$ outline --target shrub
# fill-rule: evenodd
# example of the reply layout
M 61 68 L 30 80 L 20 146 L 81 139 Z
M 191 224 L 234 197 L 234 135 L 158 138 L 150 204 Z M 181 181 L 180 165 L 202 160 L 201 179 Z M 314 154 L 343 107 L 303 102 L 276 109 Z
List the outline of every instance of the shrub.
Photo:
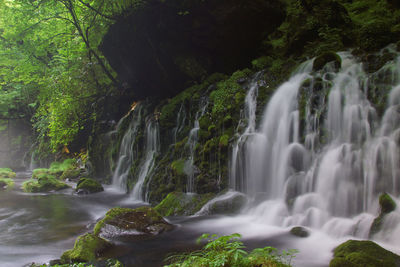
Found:
M 235 233 L 235 234 L 223 236 L 204 234 L 197 241 L 207 240 L 207 242 L 201 250 L 183 254 L 173 255 L 167 258 L 166 260 L 172 263 L 166 267 L 190 267 L 211 266 L 215 267 L 224 266 L 239 266 L 243 267 L 268 266 L 290 266 L 292 258 L 297 251 L 295 250 L 283 251 L 282 254 L 277 253 L 277 249 L 270 247 L 258 248 L 249 253 L 246 251 L 243 242 L 239 241 L 240 234 Z

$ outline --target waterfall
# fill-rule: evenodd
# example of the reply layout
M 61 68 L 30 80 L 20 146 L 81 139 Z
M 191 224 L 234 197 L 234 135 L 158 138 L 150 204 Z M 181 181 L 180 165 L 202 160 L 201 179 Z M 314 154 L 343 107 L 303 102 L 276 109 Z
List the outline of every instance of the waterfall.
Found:
M 198 142 L 198 132 L 200 128 L 199 121 L 199 120 L 204 114 L 207 108 L 208 104 L 208 99 L 206 98 L 202 98 L 200 102 L 200 108 L 196 113 L 195 117 L 194 126 L 191 130 L 189 134 L 187 144 L 186 144 L 189 149 L 189 156 L 184 165 L 184 171 L 188 178 L 187 183 L 187 193 L 191 193 L 195 192 L 194 187 L 194 173 L 195 175 L 194 157 L 195 149 Z
M 396 198 L 400 192 L 400 58 L 388 62 L 377 72 L 369 74 L 364 71 L 362 63 L 357 62 L 349 53 L 339 53 L 342 60 L 342 67 L 338 72 L 328 64 L 323 70 L 315 72 L 311 71 L 312 61 L 307 62 L 286 82 L 279 87 L 266 105 L 261 122 L 257 127 L 255 120 L 255 112 L 257 93 L 257 85 L 254 81 L 247 94 L 245 106 L 245 116 L 247 126 L 233 147 L 230 165 L 230 187 L 256 199 L 246 213 L 260 218 L 265 222 L 284 227 L 299 225 L 320 229 L 334 236 L 354 235 L 361 238 L 367 238 L 370 225 L 378 212 L 378 197 L 380 193 L 387 192 Z M 374 90 L 383 95 L 386 88 L 389 92 L 386 109 L 380 120 L 375 105 L 369 102 L 368 97 Z M 400 222 L 400 214 L 396 213 L 390 221 Z M 400 234 L 400 226 L 396 231 Z M 385 232 L 386 237 L 391 235 Z M 301 98 L 306 100 L 303 104 Z
M 134 157 L 134 152 L 135 140 L 141 123 L 142 111 L 142 105 L 138 104 L 135 109 L 122 118 L 117 125 L 117 131 L 120 131 L 122 126 L 125 124 L 126 120 L 130 120 L 128 127 L 122 139 L 120 146 L 118 158 L 115 170 L 113 174 L 112 181 L 113 186 L 119 189 L 126 191 L 127 189 L 127 180 Z
M 160 149 L 159 130 L 159 126 L 153 115 L 152 115 L 146 118 L 146 122 L 145 139 L 144 156 L 137 176 L 137 180 L 132 191 L 132 195 L 133 199 L 143 201 L 147 200 L 147 192 L 144 192 L 144 183 L 147 179 L 151 179 L 147 176 L 151 175 L 155 162 L 155 159 Z

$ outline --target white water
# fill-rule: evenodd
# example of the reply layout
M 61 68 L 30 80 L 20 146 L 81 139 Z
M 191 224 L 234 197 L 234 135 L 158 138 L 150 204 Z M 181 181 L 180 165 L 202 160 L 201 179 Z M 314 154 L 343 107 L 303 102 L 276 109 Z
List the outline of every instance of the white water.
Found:
M 114 173 L 113 172 L 112 183 L 114 187 L 127 192 L 127 180 L 132 163 L 134 159 L 134 149 L 136 136 L 139 129 L 141 123 L 142 111 L 142 105 L 138 104 L 138 106 L 120 120 L 117 126 L 117 132 L 123 124 L 124 120 L 131 119 L 128 128 L 123 137 L 120 146 L 118 159 Z
M 191 130 L 189 134 L 187 144 L 186 144 L 189 149 L 189 154 L 188 158 L 185 162 L 184 167 L 184 171 L 187 176 L 187 193 L 191 193 L 195 192 L 194 183 L 195 170 L 194 161 L 194 154 L 196 146 L 198 142 L 198 132 L 200 128 L 199 121 L 199 120 L 204 114 L 208 105 L 208 99 L 203 98 L 205 99 L 202 99 L 200 104 L 200 108 L 196 113 L 195 117 L 194 126 Z
M 139 172 L 137 176 L 137 180 L 132 191 L 132 195 L 133 199 L 141 201 L 147 201 L 147 194 L 144 190 L 144 183 L 150 174 L 153 169 L 155 162 L 155 158 L 160 150 L 159 131 L 159 126 L 157 121 L 155 121 L 153 115 L 146 119 L 146 129 L 145 134 L 146 138 L 145 140 L 144 155 L 144 159 L 140 166 Z
M 378 214 L 378 195 L 383 192 L 388 192 L 396 199 L 400 191 L 400 102 L 399 59 L 389 63 L 376 73 L 369 75 L 363 71 L 362 65 L 358 63 L 347 53 L 342 53 L 342 68 L 337 74 L 328 67 L 317 73 L 312 73 L 310 62 L 304 64 L 302 69 L 296 73 L 286 82 L 279 87 L 266 106 L 260 125 L 255 126 L 256 89 L 251 87 L 246 98 L 246 118 L 249 124 L 234 146 L 231 160 L 230 177 L 231 188 L 246 193 L 250 199 L 264 199 L 263 203 L 250 205 L 241 216 L 246 221 L 262 221 L 265 225 L 287 228 L 297 225 L 301 225 L 336 238 L 352 236 L 358 238 L 368 238 L 369 230 L 373 220 Z M 370 88 L 379 87 L 378 80 L 385 80 L 386 86 L 392 87 L 384 117 L 379 120 L 375 109 L 367 99 L 366 94 Z M 300 87 L 306 79 L 311 80 L 309 91 L 319 78 L 324 82 L 323 88 L 313 93 L 319 97 L 316 104 L 309 100 L 306 109 L 306 120 L 301 122 L 299 116 Z M 384 225 L 392 225 L 374 237 L 376 239 L 390 245 L 396 245 L 400 237 L 400 228 L 399 224 L 400 214 L 397 210 L 385 218 Z

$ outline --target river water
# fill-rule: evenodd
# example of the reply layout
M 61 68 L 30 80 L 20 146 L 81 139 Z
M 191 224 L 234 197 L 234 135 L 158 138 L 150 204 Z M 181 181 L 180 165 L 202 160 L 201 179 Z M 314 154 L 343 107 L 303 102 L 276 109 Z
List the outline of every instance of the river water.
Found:
M 146 204 L 142 202 L 135 202 L 131 195 L 122 193 L 111 186 L 105 186 L 105 192 L 82 196 L 74 194 L 72 189 L 67 189 L 56 193 L 40 194 L 31 194 L 23 193 L 19 188 L 23 181 L 29 177 L 31 173 L 17 173 L 15 190 L 8 192 L 0 192 L 0 267 L 26 266 L 31 263 L 47 263 L 51 260 L 59 258 L 64 251 L 73 247 L 76 237 L 92 230 L 97 220 L 103 217 L 110 208 L 118 206 L 135 208 Z M 273 224 L 258 216 L 240 214 L 235 216 L 199 216 L 166 218 L 176 226 L 172 231 L 164 233 L 152 239 L 132 242 L 119 242 L 112 252 L 114 256 L 119 259 L 127 266 L 162 266 L 164 258 L 171 253 L 197 249 L 196 239 L 203 233 L 230 234 L 237 232 L 242 234 L 245 245 L 250 249 L 258 247 L 271 246 L 281 249 L 299 249 L 298 253 L 292 262 L 293 266 L 315 267 L 322 266 L 328 266 L 334 247 L 348 239 L 350 236 L 337 238 L 328 235 L 322 231 L 308 229 L 312 234 L 307 238 L 299 238 L 289 234 L 290 228 L 271 226 Z M 395 247 L 385 246 L 393 251 L 399 253 Z
M 87 232 L 91 231 L 96 221 L 102 217 L 109 209 L 116 206 L 133 208 L 144 205 L 144 203 L 135 202 L 130 194 L 122 194 L 110 186 L 105 186 L 105 192 L 82 196 L 74 194 L 72 189 L 67 189 L 56 193 L 42 194 L 31 194 L 23 193 L 19 188 L 23 181 L 29 177 L 31 173 L 17 173 L 15 190 L 8 192 L 0 192 L 0 266 L 25 266 L 33 262 L 38 263 L 47 263 L 51 260 L 59 258 L 64 251 L 73 247 L 76 237 Z M 331 255 L 331 250 L 340 240 L 332 240 L 321 233 L 315 233 L 306 239 L 301 240 L 289 234 L 289 229 L 265 226 L 265 223 L 246 216 L 225 217 L 217 216 L 169 217 L 170 222 L 176 225 L 175 229 L 153 239 L 126 243 L 120 242 L 113 254 L 127 266 L 163 266 L 163 260 L 168 253 L 191 250 L 198 248 L 195 241 L 202 233 L 230 234 L 239 231 L 243 236 L 243 240 L 249 249 L 257 247 L 272 246 L 282 249 L 298 249 L 302 252 L 297 255 L 294 261 L 295 266 L 327 266 Z M 318 251 L 317 255 L 313 255 L 314 251 Z

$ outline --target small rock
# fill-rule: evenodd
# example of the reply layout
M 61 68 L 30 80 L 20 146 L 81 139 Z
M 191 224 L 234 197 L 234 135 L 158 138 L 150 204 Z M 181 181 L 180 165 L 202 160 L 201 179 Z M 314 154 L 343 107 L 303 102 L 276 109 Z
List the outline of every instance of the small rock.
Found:
M 309 232 L 303 227 L 299 226 L 295 227 L 293 227 L 290 231 L 291 234 L 295 236 L 304 238 L 309 236 Z

